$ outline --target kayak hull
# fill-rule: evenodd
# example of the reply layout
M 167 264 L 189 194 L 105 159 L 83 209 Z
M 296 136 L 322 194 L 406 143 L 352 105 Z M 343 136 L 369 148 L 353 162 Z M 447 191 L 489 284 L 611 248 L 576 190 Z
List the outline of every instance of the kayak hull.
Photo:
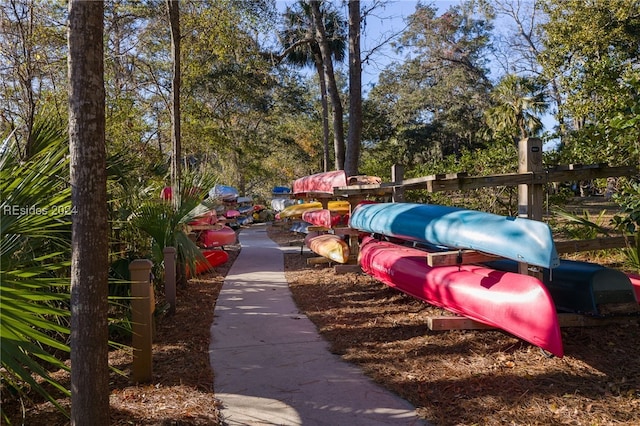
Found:
M 222 247 L 220 246 L 235 244 L 237 237 L 235 231 L 228 226 L 224 225 L 218 229 L 208 230 L 202 231 L 199 238 L 202 246 L 207 248 L 218 247 Z
M 559 266 L 550 271 L 547 269 L 543 270 L 543 282 L 549 290 L 558 311 L 585 314 L 595 316 L 601 316 L 614 314 L 639 313 L 636 294 L 630 277 L 620 271 L 602 266 L 594 263 L 561 259 Z M 498 260 L 485 264 L 489 267 L 504 271 L 517 272 L 519 267 L 516 262 L 505 260 Z
M 339 212 L 326 209 L 319 209 L 317 210 L 308 210 L 302 213 L 302 220 L 316 226 L 321 226 L 327 228 L 331 228 L 339 226 L 346 226 L 348 223 L 349 214 L 343 214 Z
M 312 210 L 321 210 L 323 207 L 321 202 L 310 202 L 308 203 L 304 203 L 288 206 L 277 214 L 277 219 L 297 218 L 301 218 L 304 212 Z M 328 201 L 328 209 L 335 212 L 343 214 L 349 213 L 350 207 L 349 202 L 345 201 Z
M 316 254 L 338 263 L 346 264 L 349 259 L 350 252 L 348 244 L 337 235 L 329 234 L 324 234 L 318 235 L 310 232 L 305 239 L 305 245 Z
M 541 267 L 552 268 L 559 265 L 559 258 L 549 226 L 542 222 L 521 218 L 508 217 L 477 211 L 437 205 L 406 203 L 370 203 L 358 205 L 351 214 L 349 225 L 359 230 L 408 240 L 428 243 L 458 249 L 471 249 Z
M 472 319 L 508 332 L 559 357 L 563 356 L 563 347 L 558 319 L 553 301 L 546 287 L 535 277 L 496 270 L 481 266 L 469 265 L 430 267 L 426 263 L 427 252 L 368 237 L 364 237 L 360 248 L 359 262 L 363 271 L 387 285 L 426 302 Z
M 293 182 L 292 191 L 295 195 L 301 195 L 307 193 L 316 193 L 333 194 L 333 188 L 347 186 L 347 178 L 344 170 L 336 170 L 338 171 L 333 171 L 314 174 L 297 179 Z
M 218 249 L 206 250 L 201 250 L 206 260 L 202 261 L 197 261 L 195 267 L 195 272 L 194 276 L 196 276 L 206 272 L 217 266 L 221 265 L 227 262 L 229 258 L 228 253 L 222 250 Z M 192 276 L 190 272 L 187 267 L 187 276 L 191 277 Z
M 634 293 L 636 297 L 636 299 L 640 304 L 640 275 L 633 274 L 629 274 L 628 276 L 633 287 Z

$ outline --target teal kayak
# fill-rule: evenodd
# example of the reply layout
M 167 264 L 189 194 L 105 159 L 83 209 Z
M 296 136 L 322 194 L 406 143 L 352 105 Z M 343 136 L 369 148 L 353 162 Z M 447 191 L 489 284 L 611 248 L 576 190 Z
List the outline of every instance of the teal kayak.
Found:
M 561 263 L 554 243 L 551 230 L 548 225 L 542 222 L 521 218 L 510 217 L 472 210 L 438 205 L 407 203 L 364 203 L 357 206 L 350 217 L 349 226 L 360 231 L 456 249 L 470 249 L 545 268 L 555 268 Z

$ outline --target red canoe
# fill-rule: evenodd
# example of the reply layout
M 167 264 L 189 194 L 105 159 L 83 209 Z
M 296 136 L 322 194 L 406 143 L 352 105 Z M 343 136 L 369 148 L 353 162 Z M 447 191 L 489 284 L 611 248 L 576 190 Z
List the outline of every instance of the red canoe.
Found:
M 297 195 L 308 193 L 320 193 L 333 194 L 333 188 L 347 186 L 347 178 L 344 170 L 340 170 L 336 171 L 326 172 L 307 176 L 295 180 L 293 184 L 293 193 Z
M 470 265 L 431 267 L 427 265 L 427 253 L 421 250 L 397 245 L 392 243 L 379 241 L 370 237 L 365 237 L 360 248 L 359 261 L 364 272 L 386 284 L 419 299 L 480 322 L 506 331 L 559 357 L 563 357 L 563 348 L 559 324 L 554 303 L 548 291 L 540 280 L 530 276 L 495 270 L 480 266 Z
M 205 257 L 206 261 L 202 261 L 196 262 L 196 268 L 195 275 L 199 275 L 209 270 L 214 267 L 218 266 L 227 262 L 229 257 L 228 253 L 222 250 L 218 249 L 211 250 L 202 250 L 202 253 Z M 191 275 L 189 270 L 187 268 L 187 276 L 190 277 Z
M 319 209 L 315 210 L 307 210 L 302 213 L 302 220 L 307 222 L 313 225 L 320 226 L 327 228 L 331 228 L 339 226 L 347 226 L 348 224 L 349 215 L 327 209 Z
M 199 240 L 202 246 L 207 248 L 218 247 L 226 245 L 235 244 L 236 240 L 236 235 L 235 231 L 228 226 L 225 225 L 220 227 L 219 229 L 207 230 L 201 232 Z

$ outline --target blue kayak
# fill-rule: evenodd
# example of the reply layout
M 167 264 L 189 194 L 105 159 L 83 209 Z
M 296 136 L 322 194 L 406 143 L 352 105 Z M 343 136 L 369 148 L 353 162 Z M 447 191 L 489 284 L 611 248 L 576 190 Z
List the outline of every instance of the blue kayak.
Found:
M 594 316 L 603 316 L 615 314 L 639 314 L 640 310 L 630 278 L 621 271 L 605 267 L 594 263 L 562 259 L 559 266 L 551 271 L 547 269 L 543 270 L 543 282 L 548 289 L 558 311 L 584 314 Z M 512 272 L 518 272 L 518 266 L 516 262 L 504 259 L 485 263 L 488 267 L 498 270 Z
M 549 226 L 542 222 L 527 219 L 502 216 L 478 211 L 446 206 L 410 203 L 373 203 L 358 205 L 352 213 L 349 226 L 364 232 L 373 233 L 412 241 L 423 242 L 455 249 L 470 249 L 546 268 L 553 268 L 559 266 L 560 262 Z

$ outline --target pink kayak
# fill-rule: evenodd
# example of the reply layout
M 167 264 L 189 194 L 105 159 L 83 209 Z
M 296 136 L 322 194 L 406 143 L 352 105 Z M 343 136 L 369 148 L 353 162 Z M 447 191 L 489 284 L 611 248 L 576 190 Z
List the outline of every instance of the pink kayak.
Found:
M 480 266 L 468 265 L 431 267 L 427 265 L 427 255 L 424 251 L 374 239 L 366 236 L 362 242 L 359 255 L 359 262 L 364 272 L 388 285 L 426 302 L 491 326 L 502 329 L 559 357 L 563 357 L 563 345 L 555 305 L 548 291 L 540 280 L 530 276 L 495 270 Z
M 331 260 L 340 263 L 346 263 L 349 258 L 350 252 L 348 244 L 337 235 L 329 234 L 324 234 L 318 235 L 314 233 L 309 233 L 305 239 L 305 243 L 314 253 Z
M 300 178 L 294 181 L 293 186 L 293 193 L 297 195 L 308 193 L 318 193 L 333 194 L 333 188 L 347 186 L 347 178 L 344 170 L 334 171 L 314 174 Z
M 234 209 L 229 209 L 231 210 L 227 210 L 224 214 L 225 217 L 230 219 L 232 218 L 236 218 L 241 215 L 239 211 Z
M 224 246 L 225 245 L 235 244 L 236 240 L 236 235 L 235 231 L 228 226 L 225 225 L 220 227 L 219 229 L 207 230 L 201 232 L 200 235 L 199 240 L 202 246 L 207 248 Z
M 327 209 L 317 209 L 315 210 L 307 210 L 302 213 L 302 220 L 303 220 L 313 225 L 320 226 L 327 228 L 331 228 L 339 226 L 348 226 L 349 215 Z
M 640 275 L 632 274 L 627 274 L 630 280 L 633 287 L 636 299 L 640 304 Z

